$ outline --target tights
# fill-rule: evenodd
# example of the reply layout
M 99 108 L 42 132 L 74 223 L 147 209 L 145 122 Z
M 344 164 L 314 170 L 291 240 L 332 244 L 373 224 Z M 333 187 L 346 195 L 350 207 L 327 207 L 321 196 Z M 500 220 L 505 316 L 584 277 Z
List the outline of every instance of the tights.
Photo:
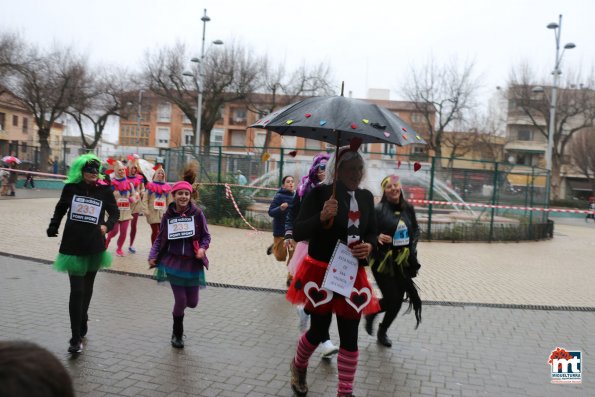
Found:
M 114 237 L 118 234 L 118 231 L 121 231 L 117 241 L 117 247 L 120 251 L 124 244 L 126 238 L 128 227 L 130 223 L 130 219 L 125 221 L 120 221 L 115 224 L 113 229 L 109 233 L 107 237 L 106 244 L 106 248 L 108 247 L 111 240 Z
M 396 317 L 402 305 L 405 292 L 405 288 L 401 279 L 394 277 L 392 277 L 373 271 L 374 276 L 378 286 L 383 296 L 379 301 L 381 309 L 380 311 L 385 313 L 382 323 L 383 329 L 388 329 Z
M 358 338 L 358 328 L 360 319 L 347 319 L 337 315 L 337 323 L 340 340 L 340 347 L 345 350 L 352 352 L 358 351 L 358 346 L 357 342 Z M 309 343 L 315 346 L 329 339 L 328 332 L 332 318 L 332 313 L 324 314 L 316 314 L 312 313 L 310 329 L 306 332 L 306 337 Z
M 184 315 L 184 311 L 186 307 L 193 308 L 197 306 L 199 300 L 199 296 L 198 292 L 199 288 L 198 286 L 193 286 L 189 287 L 174 285 L 172 283 L 171 287 L 174 295 L 174 301 L 173 314 L 175 317 Z
M 154 224 L 150 224 L 151 228 L 151 244 L 153 244 L 159 232 L 160 226 L 159 222 Z
M 139 214 L 140 213 L 133 213 L 132 216 L 133 217 L 131 221 L 130 232 L 130 246 L 132 247 L 134 244 L 135 239 L 137 231 L 137 225 Z
M 81 328 L 88 318 L 87 314 L 93 291 L 94 282 L 97 272 L 87 272 L 85 276 L 76 276 L 69 274 L 70 286 L 69 313 L 70 317 L 72 336 L 73 340 L 80 340 L 81 336 Z

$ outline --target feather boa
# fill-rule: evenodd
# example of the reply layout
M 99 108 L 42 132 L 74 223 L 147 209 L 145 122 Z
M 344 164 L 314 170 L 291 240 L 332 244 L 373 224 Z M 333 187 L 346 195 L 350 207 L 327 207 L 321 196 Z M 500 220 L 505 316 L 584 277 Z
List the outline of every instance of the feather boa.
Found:
M 127 178 L 129 182 L 130 182 L 133 184 L 135 188 L 137 188 L 143 183 L 143 179 L 141 175 L 137 174 L 134 176 L 130 177 L 130 176 Z
M 126 178 L 120 179 L 119 180 L 115 178 L 111 180 L 111 184 L 112 190 L 117 190 L 121 194 L 119 195 L 125 196 L 132 192 L 132 189 L 130 181 Z

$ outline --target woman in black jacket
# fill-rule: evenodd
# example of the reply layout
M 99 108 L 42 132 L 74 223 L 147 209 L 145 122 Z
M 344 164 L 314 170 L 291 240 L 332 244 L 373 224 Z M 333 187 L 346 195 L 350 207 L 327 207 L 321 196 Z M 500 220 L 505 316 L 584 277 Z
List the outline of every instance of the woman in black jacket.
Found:
M 375 207 L 376 220 L 378 233 L 378 245 L 371 261 L 371 268 L 378 286 L 384 296 L 380 300 L 381 312 L 385 312 L 383 320 L 378 329 L 377 338 L 379 344 L 391 348 L 392 342 L 387 335 L 387 331 L 399 312 L 405 295 L 409 301 L 409 311 L 413 306 L 418 326 L 421 320 L 421 308 L 422 304 L 415 284 L 412 279 L 417 275 L 420 265 L 417 259 L 417 244 L 420 233 L 413 206 L 404 199 L 400 179 L 398 175 L 389 175 L 382 180 L 381 185 L 383 192 L 381 200 Z M 365 327 L 368 334 L 373 335 L 373 321 L 377 314 L 367 315 Z
M 62 218 L 68 214 L 58 255 L 54 264 L 55 270 L 68 272 L 70 281 L 70 291 L 69 310 L 72 334 L 68 349 L 69 353 L 79 353 L 83 350 L 82 339 L 87 333 L 88 310 L 93 290 L 94 280 L 98 269 L 111 266 L 111 256 L 105 249 L 105 236 L 119 219 L 119 211 L 113 194 L 109 186 L 100 179 L 101 162 L 95 155 L 85 154 L 76 159 L 71 166 L 64 188 L 47 231 L 48 237 L 56 237 Z M 106 212 L 109 217 L 105 219 Z

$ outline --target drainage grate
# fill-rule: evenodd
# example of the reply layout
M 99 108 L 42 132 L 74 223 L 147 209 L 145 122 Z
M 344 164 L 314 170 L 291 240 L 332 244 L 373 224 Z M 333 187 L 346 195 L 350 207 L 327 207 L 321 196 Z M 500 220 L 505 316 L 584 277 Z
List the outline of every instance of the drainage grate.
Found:
M 523 305 L 517 304 L 495 303 L 467 302 L 443 301 L 423 301 L 423 305 L 454 307 L 478 307 L 508 309 L 529 310 L 556 311 L 583 312 L 595 312 L 595 307 L 567 306 L 535 305 Z M 285 294 L 287 290 L 281 289 L 235 285 L 231 284 L 207 282 L 207 286 L 218 288 L 224 288 L 241 290 L 246 291 L 263 292 L 281 294 Z M 53 261 L 28 257 L 26 256 L 0 252 L 0 256 L 3 256 L 45 264 L 53 264 Z M 141 274 L 115 270 L 109 269 L 104 269 L 103 272 L 134 277 L 153 279 L 152 275 Z

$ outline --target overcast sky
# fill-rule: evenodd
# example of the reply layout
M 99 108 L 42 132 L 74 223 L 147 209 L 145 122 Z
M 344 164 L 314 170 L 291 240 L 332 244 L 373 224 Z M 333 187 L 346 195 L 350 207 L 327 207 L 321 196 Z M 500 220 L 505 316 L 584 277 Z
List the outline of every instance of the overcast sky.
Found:
M 21 32 L 27 40 L 45 46 L 51 45 L 53 41 L 74 46 L 95 62 L 124 65 L 133 70 L 140 67 L 146 49 L 182 41 L 196 49 L 196 57 L 200 52 L 203 8 L 212 20 L 207 23 L 206 40 L 238 41 L 258 54 L 267 54 L 291 68 L 302 63 L 315 64 L 325 61 L 330 64 L 335 82 L 345 81 L 346 92 L 351 91 L 355 97 L 365 97 L 369 88 L 391 89 L 391 100 L 403 99 L 399 92 L 411 66 L 424 64 L 431 56 L 439 60 L 458 59 L 460 63 L 473 61 L 483 84 L 482 98 L 486 98 L 497 86 L 504 86 L 512 66 L 527 61 L 543 76 L 547 76 L 554 66 L 555 46 L 554 32 L 545 27 L 550 22 L 558 22 L 558 14 L 563 14 L 562 43 L 573 42 L 578 46 L 565 54 L 563 68 L 579 68 L 588 73 L 595 64 L 595 0 L 587 0 L 353 0 L 252 0 L 0 0 L 0 29 Z

